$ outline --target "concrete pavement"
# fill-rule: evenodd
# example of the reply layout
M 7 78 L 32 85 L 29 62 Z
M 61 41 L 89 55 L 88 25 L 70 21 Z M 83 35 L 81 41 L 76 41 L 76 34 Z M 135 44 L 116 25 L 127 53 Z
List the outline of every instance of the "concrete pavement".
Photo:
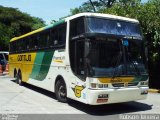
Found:
M 61 113 L 72 114 L 80 114 L 84 113 L 78 110 L 73 107 L 71 107 L 67 104 L 58 102 L 57 101 L 54 97 L 54 94 L 52 93 L 41 90 L 39 91 L 42 93 L 37 92 L 39 89 L 32 86 L 33 87 L 29 88 L 31 86 L 20 86 L 14 82 L 14 80 L 8 77 L 2 76 L 4 77 L 0 77 L 0 113 L 13 113 L 26 114 L 30 114 L 35 113 L 33 114 L 42 113 L 50 114 L 48 113 L 57 114 Z M 43 96 L 42 92 L 46 92 L 46 95 L 44 95 Z M 49 96 L 46 96 L 48 95 L 49 93 Z
M 10 76 L 0 76 L 0 114 L 12 113 L 15 114 L 84 114 L 100 116 L 103 115 L 103 116 L 108 115 L 106 116 L 110 115 L 129 114 L 127 113 L 134 114 L 160 114 L 160 94 L 156 93 L 149 93 L 148 98 L 145 100 L 138 101 L 125 103 L 112 104 L 108 105 L 95 106 L 91 106 L 80 103 L 75 101 L 71 101 L 70 103 L 61 103 L 56 100 L 54 94 L 51 92 L 26 84 L 25 86 L 20 86 L 14 82 L 14 79 L 9 77 Z

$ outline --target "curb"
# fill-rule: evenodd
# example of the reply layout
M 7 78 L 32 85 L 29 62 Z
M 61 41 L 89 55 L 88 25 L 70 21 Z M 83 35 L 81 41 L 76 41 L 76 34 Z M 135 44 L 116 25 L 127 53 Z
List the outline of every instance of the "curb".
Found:
M 149 89 L 148 92 L 153 93 L 160 93 L 160 90 L 156 89 Z
M 0 76 L 4 76 L 10 74 L 7 72 L 2 72 L 4 73 L 0 73 Z

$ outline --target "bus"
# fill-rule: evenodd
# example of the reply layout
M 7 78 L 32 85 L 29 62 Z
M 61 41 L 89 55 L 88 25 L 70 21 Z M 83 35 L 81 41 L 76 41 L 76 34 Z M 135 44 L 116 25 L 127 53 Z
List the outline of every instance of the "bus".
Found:
M 67 102 L 68 98 L 90 105 L 100 105 L 105 104 L 125 102 L 144 99 L 147 97 L 148 91 L 148 78 L 144 48 L 144 42 L 139 22 L 134 19 L 118 16 L 108 14 L 94 13 L 80 13 L 66 18 L 47 26 L 28 33 L 18 37 L 12 38 L 10 41 L 10 52 L 9 61 L 10 67 L 9 72 L 10 76 L 15 77 L 17 82 L 21 85 L 26 83 L 54 92 L 58 101 L 63 102 Z

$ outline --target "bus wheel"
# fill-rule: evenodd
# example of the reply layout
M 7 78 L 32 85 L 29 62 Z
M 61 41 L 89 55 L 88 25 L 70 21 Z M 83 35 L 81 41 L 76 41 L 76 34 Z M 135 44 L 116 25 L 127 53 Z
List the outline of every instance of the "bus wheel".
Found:
M 14 69 L 14 78 L 18 77 L 17 76 L 17 71 L 18 70 Z
M 21 87 L 23 84 L 21 72 L 17 72 L 19 73 L 16 75 L 16 81 Z
M 63 80 L 58 80 L 56 83 L 55 90 L 56 98 L 59 100 L 57 101 L 63 102 L 67 102 L 67 91 L 65 82 Z
M 19 78 L 18 74 L 15 74 L 15 79 L 17 84 L 19 84 Z

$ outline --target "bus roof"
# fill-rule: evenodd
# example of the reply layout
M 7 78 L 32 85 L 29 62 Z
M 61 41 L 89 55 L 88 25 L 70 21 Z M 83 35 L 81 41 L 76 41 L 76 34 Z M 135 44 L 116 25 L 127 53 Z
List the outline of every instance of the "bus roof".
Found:
M 80 13 L 66 18 L 65 17 L 66 21 L 74 19 L 78 17 L 86 16 L 90 17 L 88 16 L 93 17 L 100 17 L 113 19 L 127 21 L 137 23 L 139 23 L 139 21 L 135 19 L 125 17 L 108 14 L 98 13 Z
M 139 22 L 138 20 L 125 17 L 108 14 L 96 13 L 80 13 L 75 15 L 62 19 L 64 20 L 61 20 L 52 24 L 38 29 L 28 33 L 21 36 L 12 38 L 10 41 L 10 42 L 23 38 L 28 36 L 42 31 L 53 27 L 63 23 L 66 21 L 68 21 L 79 17 L 86 16 L 95 17 L 93 16 L 98 17 L 100 17 L 113 19 L 127 21 L 136 23 L 140 23 Z

